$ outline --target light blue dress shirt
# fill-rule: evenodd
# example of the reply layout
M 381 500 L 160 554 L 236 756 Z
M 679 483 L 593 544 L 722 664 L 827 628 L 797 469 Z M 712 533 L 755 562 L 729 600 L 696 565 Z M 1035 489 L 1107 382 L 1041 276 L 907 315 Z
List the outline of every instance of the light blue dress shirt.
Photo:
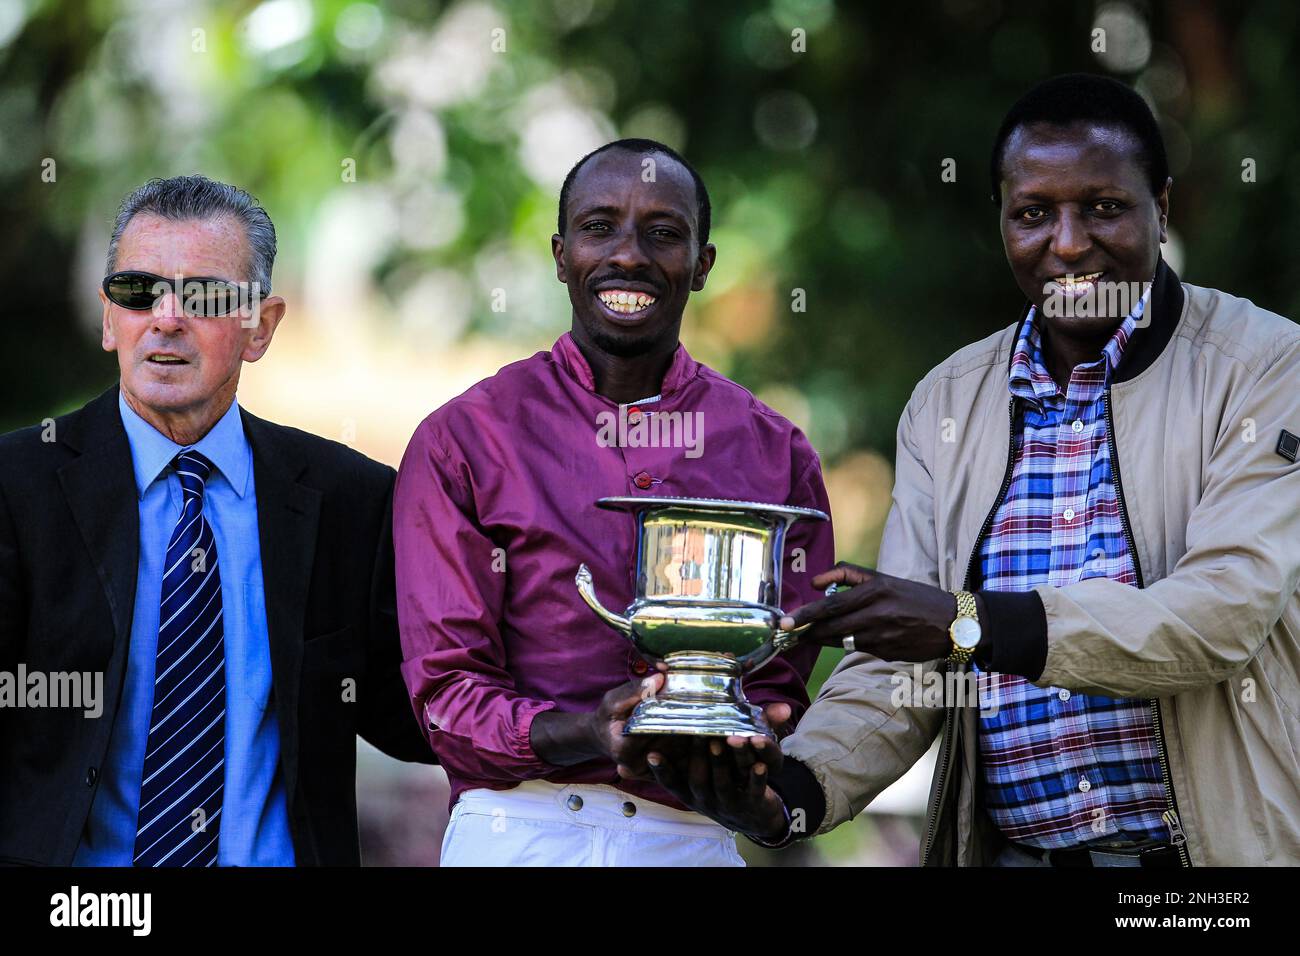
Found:
M 215 536 L 220 571 L 226 668 L 225 763 L 218 864 L 222 866 L 270 866 L 295 864 L 283 780 L 279 767 L 279 731 L 271 700 L 272 672 L 264 593 L 252 451 L 243 429 L 237 402 L 195 446 L 177 445 L 134 412 L 119 394 L 120 412 L 130 445 L 139 499 L 140 549 L 133 622 L 123 690 L 99 784 L 74 863 L 93 866 L 130 866 L 133 856 L 144 758 L 152 710 L 162 573 L 167 545 L 184 505 L 179 479 L 168 464 L 187 446 L 205 455 L 215 467 L 206 485 L 203 508 Z

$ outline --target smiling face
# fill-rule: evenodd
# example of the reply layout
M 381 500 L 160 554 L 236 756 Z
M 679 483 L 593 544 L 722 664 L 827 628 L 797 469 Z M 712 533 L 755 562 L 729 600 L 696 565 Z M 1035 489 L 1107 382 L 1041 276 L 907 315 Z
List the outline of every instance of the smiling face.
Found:
M 1091 340 L 1107 338 L 1128 311 L 1104 308 L 1106 303 L 1128 301 L 1108 298 L 1108 283 L 1145 283 L 1153 279 L 1161 243 L 1167 240 L 1169 179 L 1158 196 L 1153 196 L 1149 178 L 1140 161 L 1137 139 L 1124 127 L 1077 123 L 1068 125 L 1033 124 L 1019 128 L 1007 140 L 1001 167 L 1001 230 L 1007 258 L 1018 285 L 1052 330 L 1068 338 Z M 1049 299 L 1089 299 L 1102 308 L 1045 308 Z
M 575 335 L 611 355 L 629 358 L 676 345 L 688 293 L 702 289 L 716 254 L 713 244 L 699 245 L 695 186 L 689 170 L 667 156 L 613 149 L 591 158 L 579 171 L 571 185 L 566 212 L 565 235 L 551 237 L 558 278 L 567 285 L 573 311 Z M 654 160 L 654 181 L 645 182 L 643 160 Z
M 110 301 L 101 288 L 103 349 L 117 353 L 123 393 L 129 405 L 163 432 L 172 431 L 163 424 L 177 421 L 189 423 L 204 431 L 224 413 L 233 399 L 243 361 L 257 361 L 265 352 L 286 305 L 279 296 L 263 299 L 256 324 L 236 313 L 212 317 L 186 316 L 174 291 L 164 294 L 150 310 L 132 311 Z M 174 221 L 143 213 L 134 217 L 121 235 L 115 267 L 117 271 L 139 270 L 172 279 L 177 275 L 248 282 L 249 249 L 244 227 L 232 218 Z

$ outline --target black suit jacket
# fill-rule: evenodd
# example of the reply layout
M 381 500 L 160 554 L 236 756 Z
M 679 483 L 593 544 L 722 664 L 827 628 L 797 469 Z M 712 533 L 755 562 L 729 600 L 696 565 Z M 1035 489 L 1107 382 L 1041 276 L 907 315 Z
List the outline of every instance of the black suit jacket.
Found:
M 391 532 L 391 503 L 395 472 L 342 445 L 241 412 L 252 450 L 272 669 L 272 703 L 277 717 L 292 839 L 299 865 L 358 865 L 359 856 L 355 790 L 356 734 L 398 759 L 433 762 L 401 678 Z M 0 709 L 0 862 L 70 865 L 88 818 L 121 695 L 133 616 L 139 545 L 138 494 L 116 386 L 81 409 L 53 421 L 53 429 L 34 427 L 0 436 L 0 670 L 14 674 L 22 661 L 28 672 L 103 672 L 103 716 L 87 719 L 81 709 Z M 355 701 L 345 699 L 345 679 L 355 679 Z

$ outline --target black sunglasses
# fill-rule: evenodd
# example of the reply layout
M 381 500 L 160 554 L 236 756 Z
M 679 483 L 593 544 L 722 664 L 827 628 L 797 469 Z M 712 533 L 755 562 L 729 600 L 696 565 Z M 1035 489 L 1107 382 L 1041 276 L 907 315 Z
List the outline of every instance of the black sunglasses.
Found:
M 122 271 L 110 275 L 103 280 L 102 287 L 109 300 L 123 308 L 135 311 L 152 310 L 164 294 L 175 293 L 185 314 L 194 317 L 213 317 L 224 316 L 244 308 L 253 309 L 261 297 L 256 285 L 250 290 L 247 285 L 228 280 L 208 277 L 169 278 L 141 271 Z

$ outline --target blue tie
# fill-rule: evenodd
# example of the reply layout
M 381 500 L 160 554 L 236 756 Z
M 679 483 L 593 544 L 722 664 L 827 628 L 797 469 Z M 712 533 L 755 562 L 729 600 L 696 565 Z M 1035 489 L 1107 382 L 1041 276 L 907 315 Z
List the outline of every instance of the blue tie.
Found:
M 183 510 L 168 544 L 162 586 L 152 711 L 144 761 L 134 856 L 136 866 L 213 866 L 217 863 L 224 763 L 225 670 L 221 585 L 214 534 L 203 512 L 204 488 L 213 466 L 202 454 L 191 450 L 180 453 L 172 462 L 183 489 Z

